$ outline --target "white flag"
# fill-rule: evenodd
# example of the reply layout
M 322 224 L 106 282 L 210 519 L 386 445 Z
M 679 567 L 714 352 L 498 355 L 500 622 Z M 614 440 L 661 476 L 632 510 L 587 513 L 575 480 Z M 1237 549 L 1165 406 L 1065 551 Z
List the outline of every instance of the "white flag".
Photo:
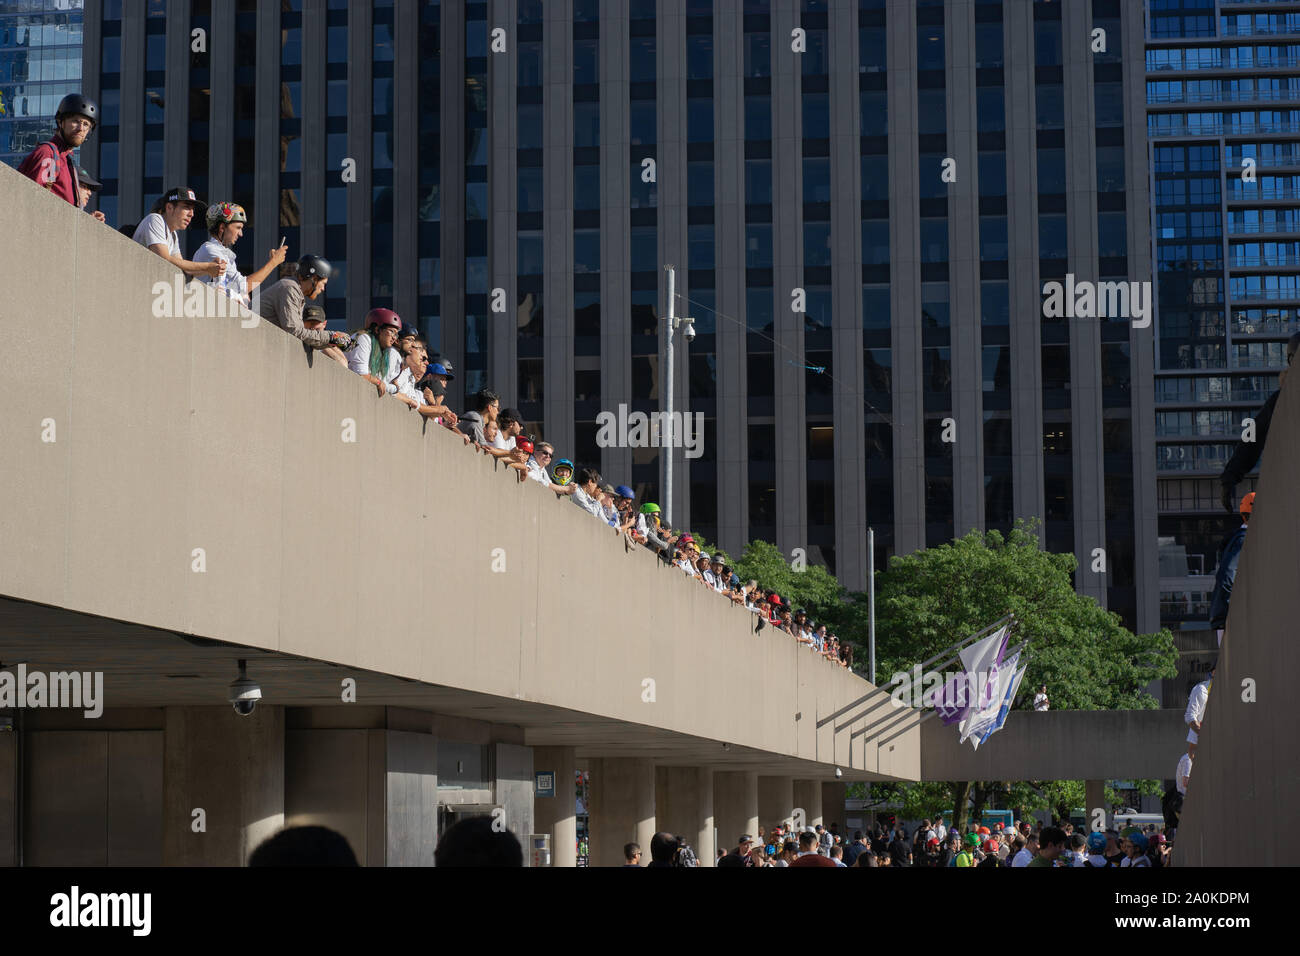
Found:
M 1019 650 L 996 666 L 997 672 L 992 681 L 991 691 L 983 701 L 978 711 L 972 711 L 967 721 L 963 723 L 961 742 L 974 737 L 972 742 L 976 749 L 982 737 L 995 723 L 1007 692 L 1015 677 L 1020 655 Z

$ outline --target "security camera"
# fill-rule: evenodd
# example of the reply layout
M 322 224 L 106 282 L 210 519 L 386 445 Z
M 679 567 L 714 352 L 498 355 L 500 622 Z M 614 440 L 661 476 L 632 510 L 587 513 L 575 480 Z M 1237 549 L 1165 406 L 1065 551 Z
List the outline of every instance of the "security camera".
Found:
M 836 778 L 842 778 L 843 774 L 842 769 L 837 767 L 835 770 L 835 774 Z
M 230 684 L 229 695 L 228 699 L 237 715 L 248 716 L 254 712 L 257 700 L 261 700 L 262 694 L 259 684 L 246 676 L 246 661 L 241 659 L 238 663 L 239 669 L 239 677 Z
M 682 331 L 684 340 L 688 343 L 692 342 L 695 338 L 696 334 L 693 323 L 686 323 Z

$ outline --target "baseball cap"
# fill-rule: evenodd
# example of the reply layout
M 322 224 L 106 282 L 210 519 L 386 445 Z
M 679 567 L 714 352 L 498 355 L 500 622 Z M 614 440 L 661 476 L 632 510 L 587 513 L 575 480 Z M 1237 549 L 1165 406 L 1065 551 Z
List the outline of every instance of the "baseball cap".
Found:
M 1252 491 L 1246 494 L 1243 498 L 1239 507 L 1239 514 L 1248 515 L 1252 514 L 1253 506 L 1257 493 Z
M 430 364 L 428 370 L 427 374 L 441 375 L 453 381 L 455 377 L 447 365 L 435 362 Z
M 770 598 L 770 603 L 780 606 L 783 603 L 779 595 L 780 594 L 773 593 Z
M 743 834 L 737 839 L 737 845 L 749 842 L 752 843 L 753 839 L 751 835 L 747 834 Z
M 1163 833 L 1158 833 L 1154 838 L 1155 843 L 1163 844 L 1167 842 L 1167 836 Z
M 102 188 L 103 184 L 82 167 L 77 167 L 77 177 L 80 185 L 92 191 L 99 192 Z
M 680 539 L 679 539 L 681 543 L 694 543 L 694 538 L 689 534 L 683 534 Z
M 186 187 L 176 187 L 167 191 L 163 198 L 164 203 L 178 202 L 190 204 L 197 210 L 201 208 L 206 209 L 207 204 L 200 199 L 192 188 Z

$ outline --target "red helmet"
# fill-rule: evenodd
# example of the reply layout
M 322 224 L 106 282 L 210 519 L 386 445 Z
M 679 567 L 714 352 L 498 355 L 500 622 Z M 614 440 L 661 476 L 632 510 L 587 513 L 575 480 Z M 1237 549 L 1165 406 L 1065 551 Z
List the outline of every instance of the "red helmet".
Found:
M 369 311 L 364 319 L 366 327 L 373 325 L 390 326 L 400 331 L 403 322 L 394 311 L 384 308 L 376 308 Z
M 533 441 L 529 438 L 524 436 L 517 436 L 515 442 L 515 447 L 531 455 L 535 450 Z

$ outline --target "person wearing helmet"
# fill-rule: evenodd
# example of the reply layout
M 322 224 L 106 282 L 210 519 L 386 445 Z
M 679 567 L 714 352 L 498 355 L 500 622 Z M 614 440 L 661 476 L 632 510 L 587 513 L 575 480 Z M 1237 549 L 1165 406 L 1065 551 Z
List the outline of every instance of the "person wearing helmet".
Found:
M 402 359 L 396 347 L 397 340 L 402 324 L 400 317 L 390 309 L 376 307 L 366 314 L 364 329 L 354 337 L 354 343 L 348 354 L 350 370 L 361 376 L 375 386 L 379 395 L 394 394 L 398 391 L 396 381 L 402 370 Z
M 91 212 L 88 207 L 95 195 L 102 190 L 103 184 L 82 167 L 76 169 L 77 176 L 79 203 L 80 207 L 98 221 L 106 224 L 106 218 L 103 212 L 99 210 Z
M 998 854 L 999 848 L 999 844 L 997 840 L 990 838 L 985 840 L 981 847 L 985 857 L 977 864 L 977 868 L 999 868 L 1007 866 Z
M 201 262 L 186 260 L 179 239 L 180 233 L 187 229 L 196 214 L 201 214 L 205 206 L 192 189 L 185 187 L 175 187 L 162 195 L 154 204 L 151 211 L 137 226 L 132 236 L 133 240 L 179 268 L 185 275 L 203 278 L 218 278 L 224 273 L 227 259 L 234 259 L 230 254 L 213 261 Z
M 564 458 L 556 462 L 552 470 L 555 485 L 566 486 L 571 482 L 574 472 L 574 465 L 568 458 Z
M 324 329 L 308 330 L 303 323 L 303 313 L 306 302 L 317 298 L 324 290 L 332 271 L 329 261 L 314 255 L 305 255 L 299 261 L 295 276 L 282 279 L 257 298 L 255 312 L 311 348 L 324 349 L 334 346 L 347 350 L 352 337 L 343 332 L 331 332 Z
M 1147 836 L 1139 829 L 1135 827 L 1124 830 L 1121 836 L 1121 849 L 1125 852 L 1125 857 L 1120 863 L 1120 867 L 1150 867 L 1151 863 L 1146 854 L 1149 843 Z
M 1220 645 L 1225 627 L 1239 559 L 1256 498 L 1256 492 L 1250 492 L 1243 497 L 1240 506 L 1241 525 L 1226 538 L 1220 547 L 1220 559 L 1215 575 L 1215 585 L 1212 594 L 1209 613 L 1210 627 L 1216 631 L 1217 640 Z
M 99 112 L 96 102 L 79 93 L 73 93 L 63 97 L 56 111 L 56 132 L 49 140 L 39 145 L 26 156 L 17 169 L 20 173 L 75 206 L 80 206 L 80 190 L 77 170 L 71 153 L 82 146 L 99 121 Z
M 1105 853 L 1108 841 L 1105 833 L 1099 832 L 1092 832 L 1087 839 L 1087 854 L 1082 865 L 1087 868 L 1109 868 L 1113 866 L 1106 858 Z
M 229 201 L 216 203 L 208 207 L 205 219 L 209 238 L 194 255 L 194 262 L 208 262 L 220 259 L 227 263 L 224 273 L 215 277 L 204 276 L 202 281 L 222 290 L 229 296 L 239 301 L 247 308 L 251 305 L 250 294 L 284 262 L 288 247 L 283 243 L 277 248 L 271 250 L 269 258 L 263 267 L 246 277 L 237 270 L 233 246 L 239 240 L 247 223 L 247 214 L 242 206 Z

